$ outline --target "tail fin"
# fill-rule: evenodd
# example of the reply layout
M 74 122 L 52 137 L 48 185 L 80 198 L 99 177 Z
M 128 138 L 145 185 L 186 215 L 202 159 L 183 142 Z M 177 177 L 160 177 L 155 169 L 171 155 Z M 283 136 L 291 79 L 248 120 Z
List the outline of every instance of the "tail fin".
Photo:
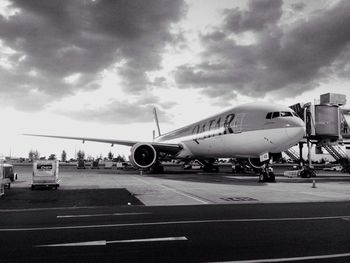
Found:
M 158 136 L 161 136 L 161 131 L 160 130 L 158 118 L 156 109 L 155 106 L 153 110 L 155 122 L 157 127 L 158 132 Z

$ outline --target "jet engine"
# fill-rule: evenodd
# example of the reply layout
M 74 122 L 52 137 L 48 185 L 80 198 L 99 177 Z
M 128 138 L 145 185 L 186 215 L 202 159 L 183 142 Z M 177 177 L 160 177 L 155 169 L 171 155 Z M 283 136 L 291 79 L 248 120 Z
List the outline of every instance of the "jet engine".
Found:
M 248 158 L 249 165 L 256 169 L 258 169 L 262 168 L 265 162 L 261 162 L 260 159 L 261 158 Z
M 131 149 L 131 153 L 130 160 L 132 164 L 140 168 L 148 168 L 152 166 L 156 161 L 157 156 L 157 152 L 151 144 L 143 143 L 136 143 Z

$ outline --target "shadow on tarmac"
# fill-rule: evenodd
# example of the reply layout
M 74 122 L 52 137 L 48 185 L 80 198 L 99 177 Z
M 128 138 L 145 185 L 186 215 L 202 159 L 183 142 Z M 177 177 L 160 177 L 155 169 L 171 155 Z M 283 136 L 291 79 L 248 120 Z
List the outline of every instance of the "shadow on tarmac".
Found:
M 33 191 L 25 188 L 14 188 L 10 189 L 6 189 L 5 198 L 0 201 L 0 209 L 42 208 L 63 207 L 76 207 L 99 206 L 115 206 L 132 205 L 143 205 L 142 202 L 125 189 L 91 189 L 69 190 L 64 190 L 60 189 L 56 190 L 51 190 L 43 188 L 42 189 Z

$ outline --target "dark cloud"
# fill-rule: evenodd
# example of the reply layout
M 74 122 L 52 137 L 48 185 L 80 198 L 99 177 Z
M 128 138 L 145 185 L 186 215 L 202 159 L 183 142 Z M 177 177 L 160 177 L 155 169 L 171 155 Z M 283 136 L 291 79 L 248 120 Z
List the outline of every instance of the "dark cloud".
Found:
M 153 108 L 156 107 L 158 116 L 161 122 L 171 122 L 169 116 L 164 110 L 168 109 L 168 107 L 172 107 L 174 104 L 167 102 L 160 103 L 159 98 L 153 95 L 147 95 L 133 101 L 126 100 L 112 100 L 107 104 L 99 108 L 87 107 L 82 110 L 76 111 L 71 111 L 59 112 L 64 115 L 68 115 L 73 118 L 78 120 L 85 121 L 90 121 L 103 123 L 116 124 L 144 123 L 153 121 Z
M 160 68 L 161 55 L 167 43 L 171 43 L 179 37 L 171 34 L 171 24 L 178 22 L 184 14 L 185 8 L 183 0 L 136 0 L 132 1 L 124 0 L 98 0 L 94 1 L 84 0 L 50 0 L 46 1 L 36 0 L 11 0 L 12 7 L 17 8 L 19 12 L 7 18 L 0 15 L 0 38 L 4 46 L 10 47 L 16 53 L 6 54 L 6 60 L 10 67 L 0 67 L 0 95 L 11 98 L 13 94 L 24 94 L 21 96 L 35 96 L 39 99 L 43 97 L 50 98 L 37 103 L 37 107 L 29 102 L 28 107 L 34 109 L 43 107 L 52 100 L 73 94 L 79 89 L 96 89 L 101 72 L 105 69 L 114 67 L 122 77 L 124 90 L 135 93 L 146 89 L 149 82 L 146 73 Z M 71 83 L 67 82 L 66 78 L 75 74 L 79 77 Z M 26 104 L 19 107 L 15 104 L 17 108 L 25 108 Z
M 233 97 L 235 93 L 257 97 L 261 97 L 272 91 L 282 97 L 288 96 L 292 97 L 303 92 L 314 88 L 322 81 L 326 81 L 329 76 L 336 74 L 349 78 L 344 68 L 349 69 L 350 17 L 350 1 L 342 1 L 326 9 L 315 12 L 305 20 L 299 20 L 291 24 L 281 23 L 282 8 L 279 1 L 251 1 L 247 12 L 236 9 L 227 10 L 223 24 L 212 32 L 201 36 L 205 51 L 202 54 L 202 63 L 180 66 L 175 72 L 175 77 L 179 87 L 183 88 L 190 87 L 202 89 L 209 96 L 216 96 L 226 99 L 228 95 Z M 252 32 L 254 37 L 249 44 L 241 44 L 235 40 L 243 35 L 239 34 L 247 31 Z M 269 16 L 262 15 L 263 9 Z M 261 24 L 257 23 L 260 18 Z
M 232 9 L 228 9 L 224 11 L 225 17 L 224 25 L 227 30 L 234 32 L 241 32 L 249 30 L 255 31 L 259 31 L 263 29 L 270 24 L 274 24 L 278 21 L 282 14 L 282 0 L 261 0 L 257 1 L 250 1 L 248 5 L 248 11 L 242 11 L 237 8 Z

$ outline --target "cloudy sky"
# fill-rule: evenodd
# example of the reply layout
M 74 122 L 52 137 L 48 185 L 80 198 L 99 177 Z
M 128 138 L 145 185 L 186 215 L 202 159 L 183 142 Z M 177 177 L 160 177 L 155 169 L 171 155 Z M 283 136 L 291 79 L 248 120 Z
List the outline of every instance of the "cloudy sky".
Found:
M 153 128 L 152 107 L 157 106 L 163 131 L 168 131 L 238 104 L 254 101 L 268 101 L 289 105 L 299 102 L 313 102 L 321 94 L 329 92 L 346 94 L 350 101 L 350 1 L 316 0 L 312 1 L 264 0 L 249 1 L 207 0 L 73 0 L 0 0 L 0 107 L 2 115 L 2 129 L 0 141 L 0 155 L 27 156 L 30 149 L 36 149 L 44 156 L 53 153 L 60 155 L 64 148 L 68 153 L 68 157 L 74 157 L 75 150 L 83 149 L 90 156 L 106 155 L 110 149 L 115 153 L 128 154 L 128 148 L 102 144 L 26 137 L 18 134 L 33 133 L 151 141 Z

